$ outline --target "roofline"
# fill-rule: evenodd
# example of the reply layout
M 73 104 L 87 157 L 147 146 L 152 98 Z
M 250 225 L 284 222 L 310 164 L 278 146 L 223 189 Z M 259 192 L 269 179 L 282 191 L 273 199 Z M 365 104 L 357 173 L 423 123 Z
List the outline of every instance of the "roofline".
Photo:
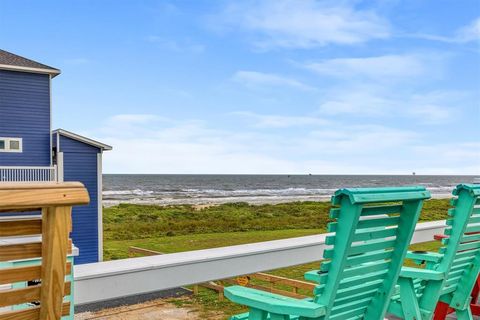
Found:
M 63 129 L 58 129 L 51 132 L 53 133 L 57 133 L 64 136 L 93 146 L 101 149 L 104 151 L 109 151 L 113 149 L 112 146 L 107 145 L 99 142 L 80 135 L 71 132 Z
M 48 74 L 52 76 L 52 78 L 60 74 L 62 72 L 58 69 L 50 68 L 52 69 L 44 68 L 35 68 L 31 67 L 17 66 L 2 64 L 0 64 L 0 69 L 5 70 L 14 71 L 35 73 Z

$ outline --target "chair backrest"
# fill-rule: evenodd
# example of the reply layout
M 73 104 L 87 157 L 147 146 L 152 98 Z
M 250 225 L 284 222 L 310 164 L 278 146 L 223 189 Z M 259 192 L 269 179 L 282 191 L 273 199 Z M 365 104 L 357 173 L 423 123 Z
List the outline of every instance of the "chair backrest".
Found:
M 325 318 L 340 319 L 362 318 L 369 319 L 379 319 L 384 315 L 398 277 L 423 204 L 423 200 L 430 198 L 430 193 L 423 187 L 400 187 L 396 188 L 363 188 L 338 190 L 332 198 L 333 207 L 329 216 L 337 221 L 329 223 L 329 232 L 335 232 L 335 235 L 327 237 L 326 244 L 334 247 L 324 251 L 325 261 L 321 263 L 319 285 L 314 289 L 315 301 L 326 306 L 327 313 Z
M 71 262 L 67 262 L 67 254 L 71 248 L 71 242 L 68 237 L 71 230 L 71 206 L 77 204 L 87 204 L 89 200 L 88 193 L 81 183 L 0 183 L 0 212 L 12 212 L 16 214 L 40 209 L 42 213 L 41 219 L 30 217 L 23 219 L 4 220 L 0 221 L 0 285 L 8 287 L 0 291 L 0 319 L 58 320 L 63 315 L 69 315 L 71 306 L 64 302 L 64 297 L 70 295 L 71 289 L 70 277 L 66 277 L 71 271 L 72 267 Z
M 435 270 L 447 273 L 446 279 L 442 284 L 426 286 L 423 296 L 433 296 L 439 291 L 441 296 L 445 296 L 441 298 L 456 308 L 463 308 L 468 305 L 470 293 L 474 285 L 480 269 L 480 184 L 460 184 L 453 191 L 454 198 L 451 201 L 453 208 L 449 210 L 450 219 L 447 219 L 447 227 L 444 233 L 448 236 L 441 241 L 445 245 L 438 251 L 444 255 L 442 259 L 434 268 Z M 423 305 L 429 302 L 424 300 Z M 426 297 L 425 300 L 431 300 Z

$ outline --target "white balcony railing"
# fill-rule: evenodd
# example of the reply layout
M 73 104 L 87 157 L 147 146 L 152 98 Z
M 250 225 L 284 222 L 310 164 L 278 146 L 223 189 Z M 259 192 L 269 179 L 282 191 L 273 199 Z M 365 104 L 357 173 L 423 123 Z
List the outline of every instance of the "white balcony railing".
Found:
M 38 182 L 53 181 L 57 181 L 57 166 L 45 167 L 17 167 L 9 166 L 7 167 L 0 167 L 0 182 Z
M 217 248 L 119 260 L 79 265 L 75 266 L 75 305 L 82 305 L 149 293 L 193 284 L 228 278 L 301 264 L 318 261 L 323 258 L 323 252 L 327 247 L 325 240 L 328 234 L 317 235 Z M 421 223 L 417 224 L 411 244 L 432 241 L 434 234 L 442 234 L 447 223 L 443 220 Z

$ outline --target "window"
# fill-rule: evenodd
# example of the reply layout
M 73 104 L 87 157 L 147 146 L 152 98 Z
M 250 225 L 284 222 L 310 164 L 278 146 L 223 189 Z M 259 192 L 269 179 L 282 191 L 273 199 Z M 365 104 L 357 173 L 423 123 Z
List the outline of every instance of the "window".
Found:
M 10 143 L 10 150 L 20 150 L 20 142 L 17 140 L 11 140 Z
M 0 152 L 22 152 L 22 138 L 6 138 L 0 137 Z

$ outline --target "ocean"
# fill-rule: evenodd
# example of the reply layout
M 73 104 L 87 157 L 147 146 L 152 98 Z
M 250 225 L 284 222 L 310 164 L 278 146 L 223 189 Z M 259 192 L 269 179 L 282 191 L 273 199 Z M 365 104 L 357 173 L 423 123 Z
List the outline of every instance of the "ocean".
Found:
M 328 200 L 333 192 L 339 188 L 352 187 L 403 186 L 420 185 L 424 186 L 432 193 L 433 197 L 448 197 L 451 193 L 453 187 L 460 183 L 480 183 L 480 176 L 440 176 L 400 175 L 396 176 L 378 175 L 162 175 L 147 175 L 105 174 L 103 182 L 103 192 L 104 204 L 108 206 L 125 203 L 169 205 L 174 204 L 216 204 L 232 202 L 247 202 L 253 204 L 278 203 L 296 201 L 315 201 Z

